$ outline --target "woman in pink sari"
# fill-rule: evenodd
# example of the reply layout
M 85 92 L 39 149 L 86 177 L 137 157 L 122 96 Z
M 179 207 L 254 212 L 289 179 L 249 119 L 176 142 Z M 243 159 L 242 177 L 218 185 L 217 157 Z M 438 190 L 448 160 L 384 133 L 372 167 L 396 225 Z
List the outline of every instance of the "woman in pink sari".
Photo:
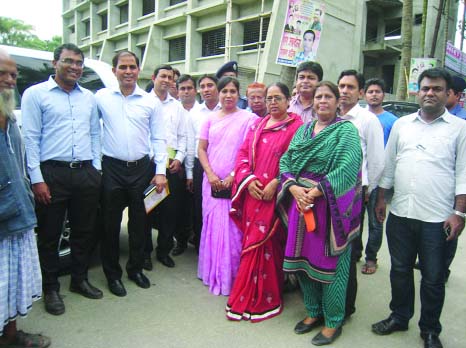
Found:
M 227 318 L 233 320 L 247 319 L 256 322 L 278 315 L 282 310 L 283 261 L 286 238 L 284 229 L 275 212 L 280 157 L 285 153 L 296 131 L 302 125 L 301 116 L 287 112 L 290 96 L 289 88 L 280 82 L 269 86 L 266 91 L 266 102 L 269 114 L 255 122 L 240 150 L 236 161 L 231 216 L 242 232 L 242 249 L 239 270 L 226 307 Z
M 206 120 L 201 130 L 198 151 L 199 159 L 204 171 L 203 189 L 202 196 L 203 225 L 199 252 L 198 277 L 209 287 L 209 291 L 216 295 L 229 295 L 235 277 L 238 269 L 241 249 L 241 233 L 229 216 L 231 205 L 231 188 L 234 178 L 234 165 L 238 150 L 243 142 L 248 129 L 258 116 L 236 107 L 239 96 L 239 83 L 234 77 L 223 77 L 218 83 L 219 99 L 222 108 Z

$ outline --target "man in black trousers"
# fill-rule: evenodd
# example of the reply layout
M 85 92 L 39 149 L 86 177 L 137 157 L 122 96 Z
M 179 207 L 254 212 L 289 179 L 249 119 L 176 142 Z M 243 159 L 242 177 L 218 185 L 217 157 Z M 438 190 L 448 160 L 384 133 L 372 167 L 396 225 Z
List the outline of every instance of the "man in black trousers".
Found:
M 102 240 L 102 263 L 110 291 L 117 296 L 126 296 L 126 290 L 121 280 L 122 270 L 119 264 L 119 236 L 123 210 L 128 205 L 129 260 L 126 265 L 127 277 L 142 288 L 150 288 L 150 281 L 142 272 L 144 256 L 145 230 L 147 217 L 144 205 L 143 192 L 151 182 L 160 193 L 166 185 L 165 169 L 167 159 L 164 121 L 159 104 L 137 85 L 139 70 L 139 60 L 133 52 L 121 51 L 112 59 L 113 71 L 119 83 L 119 88 L 114 89 L 108 88 L 99 90 L 95 95 L 103 123 L 102 153 L 103 185 L 103 200 L 104 234 Z M 154 155 L 155 167 L 150 158 L 151 150 Z

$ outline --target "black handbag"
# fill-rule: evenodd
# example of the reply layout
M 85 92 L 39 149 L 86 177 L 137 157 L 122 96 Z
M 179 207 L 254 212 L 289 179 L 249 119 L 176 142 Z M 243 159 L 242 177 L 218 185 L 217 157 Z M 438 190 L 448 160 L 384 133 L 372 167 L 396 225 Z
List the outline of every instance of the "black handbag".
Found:
M 211 189 L 211 193 L 212 197 L 217 198 L 230 199 L 232 194 L 232 192 L 231 188 L 215 191 L 212 187 Z

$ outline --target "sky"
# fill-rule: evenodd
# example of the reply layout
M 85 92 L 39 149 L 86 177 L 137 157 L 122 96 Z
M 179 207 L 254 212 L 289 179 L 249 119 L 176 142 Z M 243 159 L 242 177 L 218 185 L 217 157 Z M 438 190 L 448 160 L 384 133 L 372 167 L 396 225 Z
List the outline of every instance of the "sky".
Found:
M 61 16 L 62 10 L 62 0 L 0 0 L 0 15 L 6 17 L 23 20 L 27 24 L 33 25 L 34 29 L 33 33 L 43 40 L 49 40 L 56 35 L 62 36 L 62 20 Z

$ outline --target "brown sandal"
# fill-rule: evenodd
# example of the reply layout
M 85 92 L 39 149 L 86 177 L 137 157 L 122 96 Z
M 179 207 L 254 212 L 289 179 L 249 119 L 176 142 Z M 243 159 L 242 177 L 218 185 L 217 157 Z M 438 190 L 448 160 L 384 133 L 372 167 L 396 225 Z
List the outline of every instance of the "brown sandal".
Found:
M 378 266 L 376 262 L 372 261 L 366 261 L 366 262 L 362 267 L 361 272 L 364 274 L 370 275 L 375 273 L 377 269 Z

